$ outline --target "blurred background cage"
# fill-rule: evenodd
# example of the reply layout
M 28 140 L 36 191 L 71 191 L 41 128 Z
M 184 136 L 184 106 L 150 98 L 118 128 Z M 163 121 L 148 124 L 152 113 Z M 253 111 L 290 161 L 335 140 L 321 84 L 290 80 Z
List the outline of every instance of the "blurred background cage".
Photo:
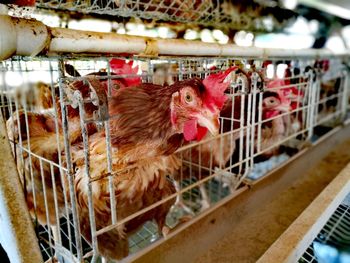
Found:
M 10 36 L 5 41 L 11 50 L 1 55 L 0 74 L 2 125 L 10 143 L 11 149 L 26 205 L 20 209 L 29 210 L 39 244 L 40 254 L 44 261 L 56 258 L 60 262 L 105 262 L 111 260 L 131 260 L 149 249 L 161 243 L 183 226 L 196 221 L 198 217 L 221 205 L 223 201 L 236 196 L 319 141 L 326 134 L 349 121 L 349 53 L 337 55 L 325 50 L 307 50 L 297 51 L 250 48 L 238 48 L 232 45 L 225 45 L 120 36 L 48 27 L 32 21 L 5 17 L 2 21 L 13 28 L 17 39 L 16 46 Z M 239 29 L 262 31 L 277 31 L 296 18 L 296 12 L 284 9 L 274 1 L 251 1 L 251 5 L 244 6 L 234 1 L 37 1 L 35 10 L 6 10 L 12 15 L 18 12 L 44 14 L 53 10 L 59 14 L 69 13 L 69 17 L 79 14 L 106 15 L 122 19 L 137 16 L 147 22 L 189 23 L 201 27 L 212 27 L 216 25 L 229 35 Z M 165 109 L 156 107 L 166 101 L 174 102 L 178 93 L 168 93 L 178 85 L 185 89 L 192 85 L 198 88 L 196 96 L 201 96 L 211 88 L 223 87 L 226 98 L 216 109 L 215 118 L 201 122 L 210 132 L 216 124 L 217 134 L 205 133 L 199 123 L 195 123 L 196 134 L 186 134 L 178 140 L 178 135 L 164 139 L 163 123 L 152 120 L 160 112 L 171 112 L 167 120 L 172 126 L 178 117 L 172 115 L 173 103 Z M 130 120 L 118 112 L 116 97 L 133 105 L 123 113 L 136 116 L 131 123 L 135 127 L 141 127 L 153 136 L 144 141 L 126 138 L 116 133 L 120 127 L 126 130 Z M 146 87 L 164 92 L 144 98 L 137 92 L 137 87 Z M 123 97 L 120 91 L 134 87 L 135 94 Z M 176 145 L 160 154 L 156 150 L 163 145 Z M 42 41 L 37 45 L 25 45 L 27 38 Z M 191 104 L 195 95 L 185 93 L 184 100 Z M 155 104 L 146 111 L 142 112 L 149 101 Z

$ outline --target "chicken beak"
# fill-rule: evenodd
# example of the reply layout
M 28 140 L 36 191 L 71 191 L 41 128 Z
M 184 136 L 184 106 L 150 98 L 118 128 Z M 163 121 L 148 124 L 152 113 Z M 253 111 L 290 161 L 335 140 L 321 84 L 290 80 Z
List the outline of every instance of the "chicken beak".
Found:
M 199 125 L 208 129 L 210 133 L 214 136 L 218 135 L 219 134 L 220 124 L 219 119 L 219 115 L 218 113 L 214 113 L 209 110 L 206 109 L 197 115 L 197 120 Z
M 282 104 L 278 106 L 274 109 L 278 111 L 279 111 L 283 113 L 289 112 L 291 110 L 291 106 L 288 104 Z

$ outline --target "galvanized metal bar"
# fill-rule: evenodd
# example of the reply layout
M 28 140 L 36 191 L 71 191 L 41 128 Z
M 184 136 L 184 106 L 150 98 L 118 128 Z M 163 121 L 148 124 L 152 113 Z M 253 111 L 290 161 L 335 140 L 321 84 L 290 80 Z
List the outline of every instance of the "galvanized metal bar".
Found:
M 314 88 L 315 83 L 317 80 L 315 81 L 313 80 L 314 74 L 313 75 L 310 71 L 308 74 L 308 76 L 310 80 L 309 85 L 307 91 L 307 100 L 308 98 L 307 105 L 306 124 L 306 125 L 308 129 L 308 138 L 311 139 L 313 131 L 313 127 L 314 128 L 312 124 L 313 122 L 313 117 L 311 114 L 311 109 L 313 106 L 313 96 L 312 96 Z
M 44 174 L 43 163 L 43 162 L 40 158 L 39 162 L 40 170 L 40 176 L 42 184 L 43 190 L 44 200 L 45 214 L 48 230 L 48 235 L 49 239 L 48 241 L 50 248 L 50 255 L 53 256 L 53 250 L 54 244 L 52 244 L 52 237 L 50 229 L 51 226 L 50 221 L 49 213 L 47 196 L 46 183 Z
M 342 85 L 343 87 L 342 97 L 341 108 L 342 116 L 342 120 L 345 120 L 346 118 L 347 112 L 347 108 L 350 103 L 349 102 L 350 87 L 349 84 L 349 71 L 345 69 L 343 69 L 342 73 L 344 77 Z
M 11 262 L 36 263 L 43 261 L 35 234 L 30 216 L 27 209 L 23 192 L 18 190 L 22 188 L 17 171 L 16 164 L 14 163 L 11 148 L 9 144 L 6 132 L 6 127 L 2 116 L 0 116 L 0 199 L 0 227 L 1 225 L 0 241 L 5 250 L 6 250 Z
M 64 61 L 60 60 L 58 70 L 59 68 L 59 94 L 61 111 L 62 125 L 63 134 L 64 142 L 64 146 L 66 162 L 68 171 L 66 175 L 69 186 L 69 192 L 71 205 L 71 209 L 73 217 L 74 227 L 75 240 L 78 257 L 78 260 L 82 261 L 82 248 L 80 230 L 80 225 L 78 215 L 78 211 L 76 203 L 75 189 L 74 182 L 74 175 L 72 162 L 71 155 L 71 151 L 69 134 L 68 123 L 67 108 L 65 104 L 64 93 L 64 85 L 62 79 L 64 76 L 64 67 L 63 62 Z
M 64 201 L 65 207 L 65 214 L 67 219 L 69 219 L 69 213 L 70 215 L 68 200 L 67 195 L 68 191 L 66 188 L 66 184 L 63 183 L 64 181 L 65 172 L 63 171 L 61 147 L 60 140 L 61 140 L 60 135 L 60 129 L 58 121 L 62 116 L 58 116 L 58 111 L 56 101 L 55 89 L 56 85 L 54 84 L 53 75 L 54 68 L 51 61 L 49 61 L 50 80 L 51 92 L 51 97 L 53 104 L 54 119 L 55 125 L 56 140 L 58 156 L 58 162 L 59 176 L 61 180 Z M 55 246 L 62 245 L 62 240 L 59 221 L 59 217 L 56 208 L 56 216 L 58 232 L 58 244 L 55 244 Z M 72 252 L 72 245 L 71 230 L 68 226 L 69 248 Z M 58 207 L 57 200 L 57 196 L 56 191 L 54 191 L 55 197 L 56 207 Z M 53 166 L 51 163 L 51 173 L 53 173 Z M 54 69 L 58 71 L 58 68 Z
M 29 172 L 30 175 L 31 185 L 33 195 L 34 211 L 34 212 L 36 216 L 37 205 L 36 194 L 36 190 L 34 178 L 35 176 L 33 173 L 33 165 L 32 156 L 30 153 L 27 158 L 28 160 L 29 158 L 29 171 L 27 171 L 26 170 L 26 166 L 23 167 L 23 182 L 27 181 L 26 175 L 27 177 L 27 172 Z M 25 96 L 22 96 L 21 101 L 21 105 L 23 108 L 25 119 L 25 129 L 27 138 L 26 141 L 27 150 L 31 153 L 31 145 L 30 140 L 31 142 L 30 135 L 30 129 L 28 120 L 27 105 Z M 17 120 L 19 120 L 19 114 L 18 110 L 17 111 Z M 23 70 L 20 64 L 19 66 L 21 71 Z M 18 108 L 18 106 L 17 105 L 17 110 Z M 28 83 L 25 84 L 28 85 Z M 21 132 L 18 133 L 21 134 Z M 23 146 L 23 144 L 20 145 Z
M 259 94 L 257 86 L 257 82 L 258 80 L 256 76 L 254 77 L 252 77 L 252 87 L 248 87 L 251 89 L 252 97 L 253 95 L 251 111 L 252 112 L 251 125 L 251 137 L 250 154 L 251 158 L 250 159 L 250 168 L 253 168 L 254 166 L 254 158 L 251 156 L 254 156 L 255 147 L 256 131 L 256 121 L 257 101 L 257 97 Z
M 50 172 L 51 176 L 52 184 L 54 199 L 55 211 L 56 225 L 52 226 L 51 225 L 53 232 L 56 231 L 56 233 L 53 233 L 53 235 L 55 243 L 54 245 L 61 245 L 62 243 L 61 235 L 60 230 L 60 224 L 59 209 L 57 195 L 57 188 L 55 180 L 57 175 L 55 175 L 54 171 L 53 166 L 54 165 L 50 164 Z
M 79 91 L 75 91 L 74 96 L 78 102 L 80 119 L 80 125 L 82 130 L 82 134 L 84 150 L 84 175 L 88 177 L 90 182 L 91 179 L 90 172 L 90 154 L 88 136 L 87 130 L 85 122 L 85 115 L 83 99 L 82 95 Z M 93 252 L 94 258 L 95 258 L 98 251 L 98 246 L 96 234 L 96 226 L 94 205 L 92 191 L 92 183 L 88 183 L 87 188 L 88 186 L 88 204 L 89 216 L 91 232 Z M 109 175 L 109 181 L 114 178 Z

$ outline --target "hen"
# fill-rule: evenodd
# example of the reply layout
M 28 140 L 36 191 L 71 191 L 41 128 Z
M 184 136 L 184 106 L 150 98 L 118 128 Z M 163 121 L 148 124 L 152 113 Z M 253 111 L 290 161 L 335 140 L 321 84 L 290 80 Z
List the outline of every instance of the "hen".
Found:
M 39 113 L 27 112 L 28 128 L 28 136 L 24 110 L 15 113 L 7 120 L 7 133 L 12 145 L 21 181 L 23 185 L 26 201 L 29 211 L 33 218 L 36 218 L 41 225 L 45 225 L 49 224 L 53 230 L 54 239 L 58 241 L 58 229 L 56 228 L 57 220 L 62 216 L 65 206 L 63 191 L 58 167 L 49 162 L 58 163 L 58 148 L 63 149 L 62 137 L 56 136 L 54 115 L 49 112 L 43 113 Z M 20 139 L 21 141 L 21 146 L 18 145 Z
M 331 127 L 335 126 L 339 123 L 340 119 L 335 117 L 331 118 L 329 117 L 336 115 L 336 113 L 340 108 L 340 97 L 342 85 L 342 77 L 336 78 L 321 82 L 321 87 L 319 96 L 318 109 L 317 121 L 322 125 Z
M 291 113 L 283 117 L 286 128 L 286 132 L 285 135 L 288 136 L 295 135 L 294 138 L 290 138 L 288 141 L 283 143 L 283 147 L 284 147 L 287 154 L 294 154 L 300 149 L 304 147 L 308 144 L 308 141 L 305 141 L 305 133 L 302 131 L 305 130 L 305 110 L 303 106 L 305 102 L 305 92 L 309 85 L 310 81 L 309 77 L 305 77 L 302 75 L 300 75 L 300 69 L 298 68 L 291 69 L 287 68 L 285 76 L 286 75 L 285 84 L 291 87 L 288 90 L 290 92 L 286 94 L 290 101 L 291 109 Z M 307 66 L 306 70 L 309 70 Z
M 254 121 L 254 131 L 252 130 L 254 138 L 254 142 L 253 146 L 254 154 L 259 153 L 254 159 L 254 162 L 259 162 L 267 160 L 278 152 L 280 147 L 279 144 L 285 137 L 285 130 L 286 128 L 283 116 L 279 116 L 284 113 L 289 112 L 291 103 L 290 97 L 289 95 L 291 91 L 288 87 L 285 87 L 285 82 L 281 79 L 275 79 L 267 82 L 266 89 L 262 94 L 258 93 L 255 101 L 255 105 L 253 105 L 254 100 L 251 101 L 252 111 L 255 109 L 255 120 L 251 115 L 251 121 Z M 249 165 L 248 160 L 244 159 L 248 151 L 253 150 L 246 146 L 246 138 L 240 138 L 236 142 L 234 151 L 229 164 L 229 172 L 221 171 L 220 176 L 222 182 L 229 186 L 231 191 L 237 187 L 237 180 L 232 174 L 247 174 Z M 247 117 L 246 112 L 243 116 L 245 125 L 246 125 Z M 258 122 L 260 113 L 261 115 L 261 123 Z M 248 100 L 244 101 L 248 106 Z M 246 136 L 245 132 L 242 136 Z M 260 100 L 260 94 L 262 99 Z
M 233 153 L 236 146 L 236 140 L 239 136 L 239 131 L 234 131 L 240 127 L 241 103 L 241 96 L 232 96 L 223 104 L 220 114 L 221 122 L 220 133 L 220 137 L 215 137 L 208 135 L 204 137 L 205 141 L 195 146 L 178 153 L 184 161 L 182 173 L 178 173 L 175 178 L 177 182 L 192 176 L 200 180 L 210 175 L 212 170 L 218 168 L 223 169 Z M 227 89 L 233 80 L 232 78 L 236 78 L 241 75 L 246 75 L 246 73 L 236 67 L 231 67 L 223 73 L 215 74 L 211 74 L 206 81 L 208 84 L 211 81 L 217 82 L 224 79 L 226 88 Z M 210 206 L 210 200 L 203 183 L 199 187 L 202 196 L 201 205 L 201 209 L 204 210 Z M 181 206 L 185 211 L 192 214 L 192 212 L 183 202 L 180 195 L 177 201 L 177 205 Z M 180 185 L 176 182 L 177 189 L 180 190 Z M 249 85 L 247 80 L 246 86 Z M 231 108 L 234 104 L 234 109 Z
M 116 214 L 119 221 L 146 207 L 174 194 L 175 199 L 175 189 L 165 176 L 174 172 L 182 165 L 173 153 L 186 141 L 203 138 L 208 130 L 213 134 L 217 134 L 219 130 L 219 112 L 225 100 L 221 85 L 211 86 L 205 86 L 199 78 L 176 82 L 169 86 L 163 86 L 145 83 L 126 88 L 120 88 L 109 101 L 110 128 L 112 154 L 113 182 L 117 207 L 113 208 L 110 203 L 110 190 L 108 186 L 107 158 L 105 133 L 101 131 L 96 133 L 88 138 L 88 149 L 84 149 L 82 142 L 72 146 L 72 157 L 75 168 L 75 183 L 81 231 L 86 238 L 91 241 L 91 234 L 88 204 L 88 186 L 90 181 L 91 186 L 95 221 L 97 230 L 112 225 L 111 212 L 116 208 Z M 128 236 L 141 227 L 148 220 L 154 219 L 158 225 L 158 230 L 164 234 L 168 232 L 165 222 L 166 215 L 175 200 L 170 199 L 164 203 L 112 229 L 97 236 L 99 253 L 105 257 L 111 259 L 119 259 L 125 257 L 128 253 Z M 88 152 L 91 157 L 88 172 L 86 168 L 84 151 Z
M 289 98 L 290 88 L 284 88 L 285 84 L 286 85 L 283 79 L 275 79 L 267 82 L 267 90 L 263 93 L 262 110 L 262 118 L 263 122 L 261 125 L 261 138 L 260 145 L 257 146 L 262 153 L 257 160 L 265 160 L 276 154 L 278 152 L 279 146 L 275 144 L 280 143 L 285 136 L 285 124 L 282 116 L 278 116 L 284 113 L 289 112 L 291 108 L 291 101 Z
M 49 164 L 59 164 L 59 156 L 64 149 L 62 128 L 61 121 L 61 104 L 59 98 L 55 95 L 54 99 L 56 105 L 58 118 L 56 118 L 53 109 L 53 102 L 50 86 L 41 82 L 33 84 L 28 84 L 25 88 L 21 87 L 15 90 L 14 95 L 9 95 L 11 100 L 16 99 L 20 105 L 25 104 L 27 109 L 36 110 L 36 111 L 27 111 L 27 115 L 28 127 L 26 123 L 26 115 L 24 111 L 20 110 L 13 113 L 6 123 L 8 136 L 11 142 L 14 154 L 26 197 L 27 206 L 33 218 L 36 218 L 41 225 L 45 225 L 49 224 L 53 228 L 54 240 L 58 241 L 58 229 L 54 227 L 64 211 L 65 206 L 61 178 L 59 170 L 56 165 Z M 66 108 L 69 121 L 68 137 L 70 142 L 74 144 L 79 143 L 82 137 L 79 114 L 79 110 L 67 104 Z M 90 85 L 84 85 L 84 81 L 76 81 L 66 85 L 74 90 L 78 88 L 86 99 L 90 93 Z M 117 60 L 111 60 L 111 65 L 115 71 L 121 74 L 128 74 L 132 73 L 130 64 L 123 65 Z M 99 108 L 91 103 L 87 103 L 84 108 L 91 118 L 94 112 Z M 65 69 L 67 73 L 77 77 L 80 75 L 73 67 L 67 64 Z M 124 83 L 129 84 L 137 84 L 141 80 L 135 80 L 131 83 L 120 77 L 118 80 L 113 80 L 114 84 Z M 97 131 L 96 126 L 92 124 L 87 125 L 88 134 L 92 134 Z M 99 80 L 107 93 L 107 87 L 106 80 Z M 93 77 L 99 73 L 93 73 L 88 76 Z M 57 203 L 55 202 L 54 195 L 57 195 Z M 56 132 L 56 119 L 58 126 Z

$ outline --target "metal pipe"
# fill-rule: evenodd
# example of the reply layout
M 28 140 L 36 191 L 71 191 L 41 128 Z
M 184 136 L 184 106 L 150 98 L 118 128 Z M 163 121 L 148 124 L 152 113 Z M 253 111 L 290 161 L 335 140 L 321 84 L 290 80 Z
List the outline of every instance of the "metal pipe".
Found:
M 165 55 L 180 56 L 202 56 L 245 57 L 258 57 L 263 58 L 268 57 L 289 58 L 293 57 L 304 58 L 316 58 L 336 56 L 345 56 L 350 54 L 349 51 L 336 55 L 329 50 L 325 49 L 318 50 L 314 49 L 293 50 L 281 49 L 268 49 L 253 47 L 240 47 L 230 44 L 206 43 L 198 41 L 167 39 L 122 35 L 114 33 L 103 33 L 60 28 L 51 28 L 38 21 L 12 17 L 4 15 L 0 15 L 0 61 L 9 58 L 13 55 L 34 56 L 39 54 L 54 55 L 68 53 L 82 53 L 87 54 L 91 53 L 106 54 L 133 54 L 151 56 Z
M 6 127 L 2 116 L 0 116 L 0 199 L 0 226 L 1 230 L 0 235 L 0 241 L 7 253 L 11 262 L 26 262 L 31 263 L 43 262 L 38 243 L 30 216 L 26 206 L 24 195 L 22 191 L 18 190 L 22 188 L 18 175 L 16 166 L 13 160 L 12 151 L 7 138 Z
M 0 60 L 4 60 L 14 55 L 34 56 L 42 52 L 50 41 L 49 27 L 46 27 L 42 22 L 32 19 L 26 19 L 16 18 L 4 15 L 0 15 Z

